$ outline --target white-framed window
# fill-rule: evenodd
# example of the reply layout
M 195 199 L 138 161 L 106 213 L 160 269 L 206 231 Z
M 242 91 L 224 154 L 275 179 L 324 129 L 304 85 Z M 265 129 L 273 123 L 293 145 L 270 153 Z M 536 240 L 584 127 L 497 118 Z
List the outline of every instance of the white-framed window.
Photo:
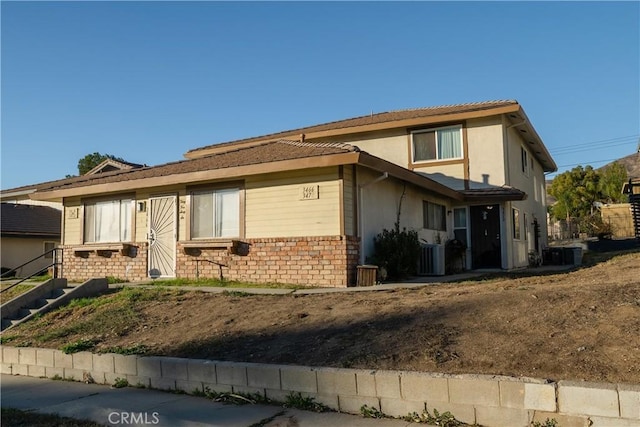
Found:
M 454 237 L 465 244 L 465 246 L 468 246 L 467 237 L 467 208 L 453 208 L 454 226 Z
M 424 130 L 419 130 L 411 132 L 413 162 L 419 162 L 439 160 L 458 159 L 463 158 L 462 137 L 462 126 L 453 126 L 434 129 Z
M 512 212 L 513 232 L 513 238 L 516 240 L 520 240 L 521 232 L 520 223 L 520 219 L 519 210 L 516 208 L 512 208 Z
M 423 227 L 426 229 L 445 231 L 446 229 L 446 210 L 445 206 L 433 202 L 423 201 Z
M 528 240 L 528 229 L 527 218 L 527 214 L 525 213 L 523 213 L 523 237 L 525 241 Z
M 111 242 L 128 242 L 132 240 L 132 224 L 134 204 L 132 199 L 129 198 L 92 202 L 84 204 L 84 243 Z
M 191 192 L 191 225 L 190 236 L 194 239 L 240 237 L 240 188 L 225 188 L 223 189 L 216 189 Z

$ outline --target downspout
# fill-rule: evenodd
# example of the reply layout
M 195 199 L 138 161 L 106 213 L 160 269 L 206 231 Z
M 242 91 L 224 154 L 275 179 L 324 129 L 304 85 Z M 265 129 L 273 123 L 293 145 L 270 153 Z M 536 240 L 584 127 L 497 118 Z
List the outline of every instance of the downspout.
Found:
M 358 224 L 359 228 L 358 232 L 360 240 L 360 265 L 364 264 L 364 230 L 363 203 L 363 189 L 367 187 L 375 184 L 384 180 L 388 178 L 388 172 L 384 172 L 382 175 L 367 183 L 358 186 Z

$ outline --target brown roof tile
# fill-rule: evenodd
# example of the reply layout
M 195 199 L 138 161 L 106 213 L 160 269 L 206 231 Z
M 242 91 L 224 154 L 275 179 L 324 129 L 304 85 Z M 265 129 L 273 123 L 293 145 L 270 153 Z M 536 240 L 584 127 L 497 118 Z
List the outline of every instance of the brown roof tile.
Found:
M 474 189 L 462 190 L 460 191 L 464 196 L 465 201 L 472 201 L 488 199 L 497 200 L 522 200 L 526 199 L 526 193 L 516 188 L 505 186 L 500 187 L 494 187 L 478 189 Z
M 0 218 L 0 231 L 2 235 L 25 236 L 60 237 L 61 229 L 61 211 L 47 206 L 41 206 L 21 204 L 5 203 L 1 203 Z
M 71 180 L 55 181 L 49 186 L 39 186 L 38 191 L 46 191 L 133 180 L 159 177 L 176 174 L 219 169 L 306 158 L 359 151 L 357 147 L 346 144 L 328 143 L 308 143 L 285 140 L 274 141 L 256 146 L 234 149 L 225 152 L 191 160 L 185 160 L 156 166 L 110 172 L 94 175 L 84 175 L 82 180 Z
M 400 120 L 434 116 L 486 110 L 512 105 L 518 105 L 517 101 L 513 100 L 500 100 L 496 101 L 491 101 L 420 108 L 393 111 L 373 114 L 295 129 L 254 137 L 201 147 L 190 150 L 188 153 L 192 153 L 218 146 L 235 144 L 289 137 L 293 135 L 345 128 L 396 121 Z

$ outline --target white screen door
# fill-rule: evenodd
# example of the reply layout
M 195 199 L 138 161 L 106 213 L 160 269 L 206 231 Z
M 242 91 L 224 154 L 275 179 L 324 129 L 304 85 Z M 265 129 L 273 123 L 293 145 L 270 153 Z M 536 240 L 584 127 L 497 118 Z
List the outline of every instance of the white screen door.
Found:
M 165 277 L 175 277 L 176 247 L 176 196 L 164 196 L 150 198 L 149 229 L 148 274 L 150 278 Z

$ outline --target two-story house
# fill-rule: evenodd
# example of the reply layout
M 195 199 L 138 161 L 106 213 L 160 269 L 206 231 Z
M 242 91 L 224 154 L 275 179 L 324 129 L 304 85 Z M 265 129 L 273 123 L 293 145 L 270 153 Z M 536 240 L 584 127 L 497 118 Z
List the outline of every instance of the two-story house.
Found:
M 30 198 L 64 203 L 63 238 L 65 276 L 73 280 L 105 275 L 134 280 L 150 277 L 220 277 L 239 280 L 341 286 L 353 285 L 356 268 L 372 254 L 374 236 L 399 221 L 401 227 L 416 230 L 425 242 L 436 243 L 455 238 L 467 244 L 466 269 L 498 268 L 509 269 L 527 266 L 529 251 L 540 252 L 547 242 L 544 173 L 556 170 L 556 165 L 517 101 L 496 101 L 380 113 L 194 149 L 185 154 L 186 160 L 157 166 L 108 172 L 37 190 Z

